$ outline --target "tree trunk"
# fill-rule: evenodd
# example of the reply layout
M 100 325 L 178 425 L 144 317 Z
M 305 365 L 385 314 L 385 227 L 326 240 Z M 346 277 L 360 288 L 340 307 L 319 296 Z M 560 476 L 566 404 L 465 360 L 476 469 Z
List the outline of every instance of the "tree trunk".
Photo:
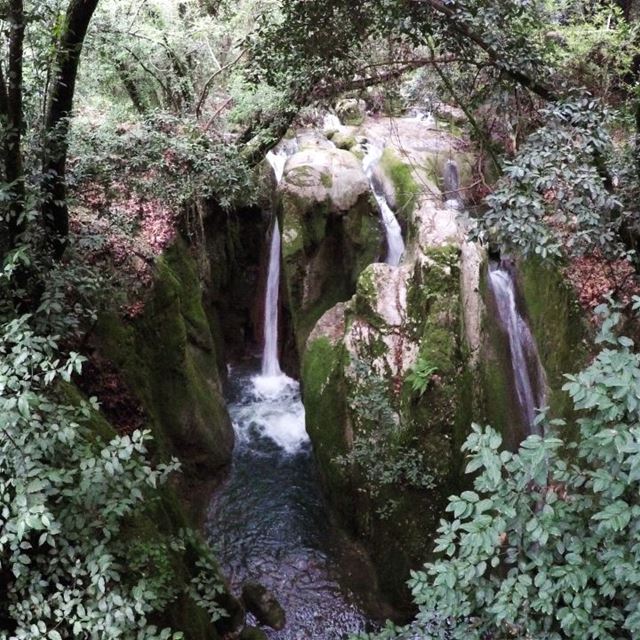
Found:
M 147 110 L 143 99 L 139 91 L 136 83 L 131 76 L 126 64 L 119 60 L 115 60 L 114 64 L 127 93 L 137 112 L 141 115 L 145 115 Z
M 18 237 L 24 230 L 25 225 L 23 217 L 24 210 L 25 190 L 22 156 L 23 102 L 22 98 L 23 70 L 23 49 L 25 26 L 25 20 L 23 4 L 23 0 L 11 0 L 9 4 L 9 17 L 10 27 L 9 44 L 8 75 L 5 95 L 1 101 L 5 101 L 6 117 L 6 129 L 3 142 L 5 163 L 5 174 L 10 194 L 8 223 L 10 240 L 10 246 L 14 247 Z
M 65 179 L 68 144 L 69 120 L 72 114 L 73 101 L 80 57 L 88 26 L 98 4 L 98 0 L 71 0 L 66 13 L 64 31 L 58 44 L 52 87 L 45 121 L 46 143 L 44 166 L 44 199 L 43 210 L 44 224 L 49 233 L 54 258 L 61 258 L 66 247 L 68 231 L 68 209 L 66 199 L 66 183 Z

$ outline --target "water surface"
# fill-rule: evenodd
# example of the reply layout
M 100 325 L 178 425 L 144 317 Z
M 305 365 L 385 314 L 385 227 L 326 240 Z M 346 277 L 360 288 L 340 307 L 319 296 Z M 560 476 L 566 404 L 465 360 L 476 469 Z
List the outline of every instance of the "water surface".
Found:
M 345 537 L 333 521 L 321 495 L 309 440 L 305 430 L 304 411 L 297 383 L 285 376 L 270 377 L 252 376 L 250 370 L 236 368 L 231 371 L 228 395 L 229 407 L 237 437 L 233 466 L 228 480 L 211 502 L 206 534 L 218 551 L 219 558 L 236 594 L 240 593 L 243 581 L 257 581 L 274 592 L 287 613 L 287 627 L 279 632 L 267 630 L 269 638 L 280 640 L 306 639 L 336 640 L 371 626 L 364 610 L 379 608 L 370 601 L 375 596 L 375 579 L 364 554 Z M 354 592 L 360 588 L 363 598 Z

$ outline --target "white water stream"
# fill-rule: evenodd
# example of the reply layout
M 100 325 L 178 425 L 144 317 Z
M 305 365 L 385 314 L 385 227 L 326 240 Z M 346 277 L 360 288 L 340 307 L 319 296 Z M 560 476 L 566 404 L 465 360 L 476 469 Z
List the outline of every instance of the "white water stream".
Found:
M 366 175 L 370 182 L 371 188 L 379 207 L 385 231 L 388 251 L 385 262 L 390 265 L 394 266 L 398 266 L 405 250 L 405 246 L 400 225 L 394 213 L 389 206 L 385 197 L 384 193 L 380 193 L 376 186 L 374 178 L 374 172 L 383 155 L 383 148 L 369 142 L 364 146 L 365 154 L 363 161 L 363 167 Z
M 379 611 L 382 606 L 371 589 L 359 596 L 354 589 L 357 585 L 374 583 L 373 570 L 364 556 L 335 525 L 320 492 L 298 383 L 282 372 L 278 357 L 278 317 L 281 251 L 281 237 L 277 217 L 272 226 L 264 319 L 265 335 L 261 374 L 253 375 L 251 369 L 229 367 L 228 404 L 236 435 L 236 444 L 232 471 L 222 490 L 217 493 L 212 502 L 207 527 L 208 538 L 217 546 L 222 565 L 233 589 L 238 593 L 246 581 L 257 581 L 273 592 L 285 610 L 288 623 L 282 631 L 264 630 L 269 640 L 332 640 L 370 629 L 371 621 L 365 610 Z M 284 150 L 267 156 L 278 182 L 283 178 L 288 152 Z
M 281 236 L 277 217 L 274 216 L 274 221 L 270 247 L 268 273 L 264 310 L 264 346 L 262 362 L 262 377 L 267 379 L 258 382 L 268 388 L 276 388 L 287 383 L 288 378 L 283 374 L 279 364 L 278 349 L 279 302 L 281 245 Z M 283 178 L 286 163 L 289 155 L 285 149 L 278 152 L 269 152 L 266 157 L 274 172 L 277 185 Z M 279 382 L 271 380 L 278 377 Z
M 536 431 L 534 424 L 537 409 L 542 408 L 545 402 L 544 385 L 545 374 L 540 361 L 535 340 L 527 323 L 518 308 L 514 281 L 510 271 L 501 264 L 492 266 L 489 273 L 489 281 L 496 303 L 500 322 L 508 337 L 513 375 L 518 402 L 528 434 Z

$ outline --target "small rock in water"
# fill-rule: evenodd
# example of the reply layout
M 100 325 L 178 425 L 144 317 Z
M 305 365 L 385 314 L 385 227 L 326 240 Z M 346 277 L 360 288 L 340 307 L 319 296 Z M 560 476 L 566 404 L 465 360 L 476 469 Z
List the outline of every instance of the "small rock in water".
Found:
M 239 640 L 268 640 L 267 635 L 260 629 L 256 627 L 249 626 L 244 629 L 240 635 Z
M 286 623 L 286 618 L 284 610 L 273 594 L 263 586 L 257 583 L 247 583 L 243 585 L 242 594 L 242 598 L 248 611 L 252 613 L 260 623 L 277 630 L 283 629 Z

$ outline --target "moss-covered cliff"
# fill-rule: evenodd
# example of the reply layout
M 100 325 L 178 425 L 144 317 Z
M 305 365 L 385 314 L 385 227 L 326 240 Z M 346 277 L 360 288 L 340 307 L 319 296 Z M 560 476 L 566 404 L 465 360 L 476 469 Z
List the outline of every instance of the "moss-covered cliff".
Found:
M 154 281 L 141 316 L 126 322 L 114 311 L 102 315 L 96 327 L 94 345 L 99 354 L 112 361 L 146 412 L 157 446 L 163 454 L 177 456 L 185 466 L 188 477 L 210 477 L 225 467 L 230 461 L 234 440 L 232 427 L 223 399 L 216 348 L 202 301 L 202 293 L 195 264 L 186 245 L 180 240 L 157 261 Z
M 188 640 L 213 640 L 229 627 L 229 622 L 222 621 L 218 629 L 210 622 L 209 615 L 186 594 L 191 580 L 201 570 L 197 564 L 208 553 L 195 535 L 184 538 L 182 532 L 187 528 L 199 525 L 208 489 L 230 462 L 234 441 L 233 430 L 222 395 L 218 354 L 203 303 L 203 294 L 195 261 L 185 243 L 179 240 L 156 261 L 153 284 L 148 293 L 142 313 L 134 319 L 125 319 L 115 310 L 101 314 L 90 342 L 93 359 L 101 363 L 108 363 L 123 381 L 124 387 L 142 407 L 143 425 L 153 433 L 156 460 L 165 460 L 174 455 L 182 462 L 182 472 L 171 485 L 162 489 L 159 496 L 150 492 L 146 509 L 128 521 L 123 532 L 128 544 L 140 559 L 138 565 L 129 569 L 153 576 L 159 590 L 183 592 L 155 622 L 184 632 Z M 91 418 L 92 427 L 103 437 L 112 436 L 122 425 L 111 425 L 104 416 L 94 412 Z M 223 593 L 218 600 L 235 618 L 244 616 L 237 602 L 229 593 Z

